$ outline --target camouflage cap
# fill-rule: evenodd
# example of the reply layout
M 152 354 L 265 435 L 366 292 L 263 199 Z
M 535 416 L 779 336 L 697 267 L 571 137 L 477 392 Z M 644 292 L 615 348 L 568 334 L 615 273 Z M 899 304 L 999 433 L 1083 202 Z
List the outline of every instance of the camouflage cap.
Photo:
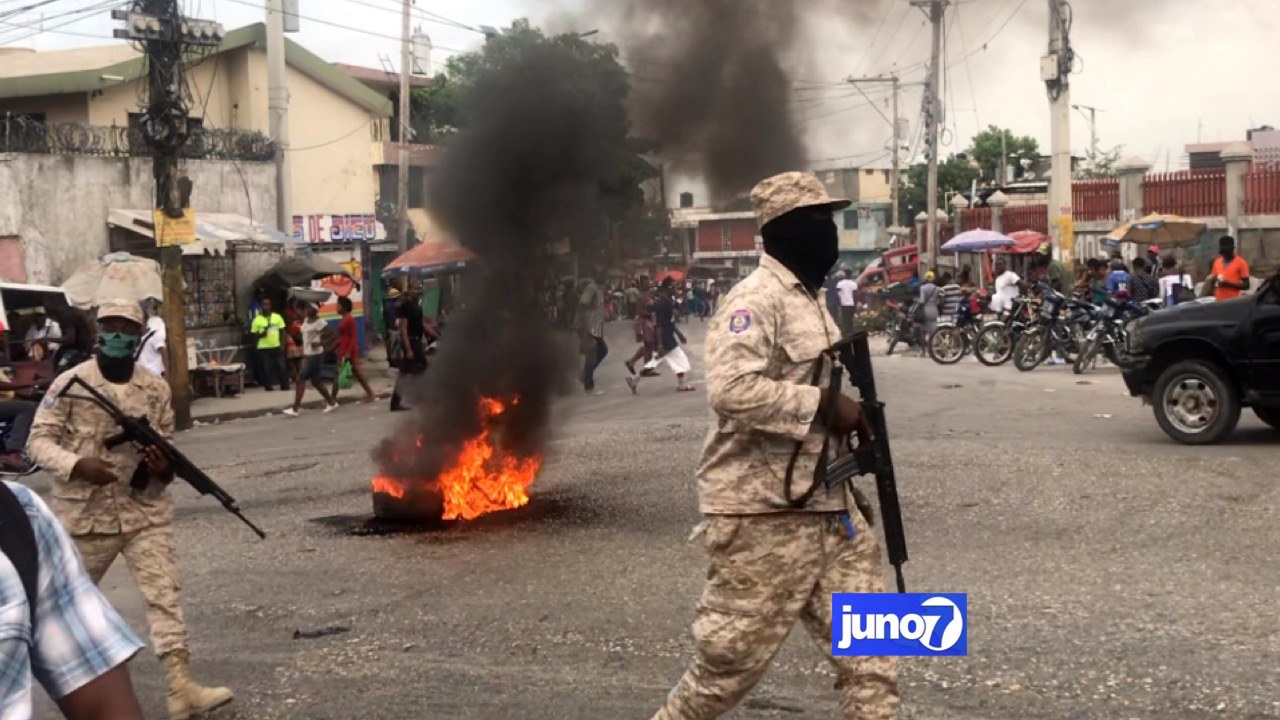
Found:
M 123 300 L 110 300 L 100 303 L 96 318 L 100 321 L 104 319 L 114 317 L 126 319 L 142 325 L 146 322 L 139 304 L 135 301 Z
M 751 194 L 752 203 L 759 227 L 797 208 L 820 206 L 827 206 L 834 211 L 848 207 L 852 202 L 846 199 L 830 197 L 821 181 L 812 173 L 795 171 L 780 174 L 767 178 L 756 185 Z

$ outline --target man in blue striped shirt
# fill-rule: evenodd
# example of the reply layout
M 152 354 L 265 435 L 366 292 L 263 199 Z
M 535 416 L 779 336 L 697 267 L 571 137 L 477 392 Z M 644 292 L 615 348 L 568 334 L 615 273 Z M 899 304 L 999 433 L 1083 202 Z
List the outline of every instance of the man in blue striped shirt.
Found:
M 31 689 L 33 678 L 43 686 L 69 720 L 139 720 L 143 717 L 134 693 L 126 663 L 144 646 L 101 594 L 87 574 L 72 541 L 43 501 L 28 488 L 6 482 L 0 492 L 12 492 L 30 522 L 38 565 L 34 590 L 34 609 L 29 605 L 21 576 L 11 557 L 0 552 L 0 720 L 28 720 L 32 713 Z M 0 533 L 28 532 L 26 528 L 0 525 Z

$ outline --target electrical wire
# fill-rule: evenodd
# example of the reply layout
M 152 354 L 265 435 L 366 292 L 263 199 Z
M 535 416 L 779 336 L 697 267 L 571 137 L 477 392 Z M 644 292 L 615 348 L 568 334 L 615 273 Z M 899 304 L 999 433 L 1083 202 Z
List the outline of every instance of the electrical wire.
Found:
M 964 63 L 975 118 L 976 126 L 981 129 L 982 126 L 972 74 L 972 64 L 963 60 L 959 62 Z M 955 17 L 961 43 L 961 51 L 967 56 L 968 52 L 966 39 L 959 11 L 959 6 L 955 12 Z
M 487 34 L 483 31 L 476 27 L 447 18 L 425 10 L 419 10 L 417 15 L 412 9 L 409 16 L 420 20 L 444 25 L 477 33 L 483 35 Z M 404 10 L 379 5 L 363 0 L 346 0 L 344 1 L 357 5 L 379 10 L 401 16 Z
M 42 20 L 24 24 L 19 24 L 7 22 L 0 22 L 17 30 L 31 29 L 35 27 L 34 31 L 21 36 L 4 39 L 0 39 L 0 46 L 23 41 L 47 32 L 54 33 L 98 38 L 106 36 L 92 35 L 59 29 L 78 22 L 88 19 L 88 16 L 101 10 L 123 7 L 130 3 L 126 2 L 108 2 L 74 11 L 70 11 L 51 17 L 62 18 L 71 15 L 80 15 L 49 27 L 42 26 L 50 17 L 46 17 Z
M 320 143 L 312 145 L 300 147 L 292 147 L 282 148 L 287 152 L 299 152 L 317 149 L 329 146 L 346 139 L 363 129 L 367 129 L 370 123 L 365 121 L 350 131 L 330 140 Z

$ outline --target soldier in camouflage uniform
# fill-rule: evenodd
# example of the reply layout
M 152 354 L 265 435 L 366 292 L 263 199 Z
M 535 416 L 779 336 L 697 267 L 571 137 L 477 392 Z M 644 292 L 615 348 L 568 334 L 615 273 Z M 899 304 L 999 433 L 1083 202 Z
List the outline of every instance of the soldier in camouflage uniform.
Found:
M 152 642 L 165 667 L 169 686 L 168 705 L 169 717 L 180 720 L 230 702 L 233 693 L 225 688 L 206 688 L 194 682 L 188 673 L 189 649 L 180 600 L 180 576 L 173 543 L 173 502 L 167 485 L 174 477 L 163 456 L 154 450 L 143 455 L 127 445 L 108 451 L 103 442 L 120 430 L 107 413 L 92 402 L 59 395 L 73 377 L 80 377 L 131 416 L 144 416 L 167 438 L 175 426 L 168 383 L 141 366 L 134 366 L 134 354 L 145 323 L 137 302 L 116 301 L 104 303 L 98 312 L 99 338 L 95 357 L 65 372 L 52 384 L 35 418 L 27 449 L 32 458 L 54 476 L 52 507 L 74 541 L 95 584 L 100 581 L 118 555 L 122 554 L 146 602 Z M 145 463 L 151 477 L 150 486 L 138 492 L 129 486 L 138 464 Z
M 766 251 L 758 268 L 723 299 L 706 337 L 709 399 L 714 415 L 697 474 L 704 543 L 710 559 L 707 582 L 693 621 L 696 657 L 653 720 L 705 720 L 718 717 L 736 705 L 758 681 L 798 619 L 824 653 L 831 653 L 832 592 L 884 592 L 883 568 L 876 534 L 843 489 L 808 488 L 827 433 L 857 432 L 864 441 L 870 436 L 857 403 L 845 395 L 831 396 L 813 380 L 827 377 L 832 359 L 823 353 L 841 337 L 819 294 L 824 277 L 837 260 L 837 231 L 831 214 L 850 202 L 831 198 L 813 174 L 791 172 L 765 179 L 751 192 Z M 859 720 L 894 719 L 899 699 L 894 658 L 830 657 L 837 674 L 836 687 L 844 717 Z

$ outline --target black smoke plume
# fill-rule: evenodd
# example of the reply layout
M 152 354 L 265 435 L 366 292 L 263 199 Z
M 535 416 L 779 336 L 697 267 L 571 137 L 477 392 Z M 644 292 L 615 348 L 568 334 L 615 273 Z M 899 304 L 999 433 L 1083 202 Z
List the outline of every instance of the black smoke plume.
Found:
M 429 191 L 433 213 L 461 243 L 482 256 L 481 268 L 463 277 L 465 307 L 455 313 L 441 336 L 440 349 L 411 395 L 412 415 L 375 454 L 385 475 L 408 481 L 430 480 L 454 462 L 463 442 L 480 431 L 479 398 L 520 399 L 503 414 L 495 437 L 501 449 L 524 458 L 542 452 L 548 435 L 551 405 L 573 374 L 574 354 L 553 331 L 544 310 L 544 289 L 553 272 L 553 247 L 569 240 L 589 266 L 598 264 L 607 226 L 600 209 L 601 187 L 610 183 L 620 141 L 626 134 L 625 89 L 611 103 L 601 100 L 599 77 L 586 77 L 578 53 L 597 52 L 581 41 L 540 41 L 524 45 L 517 58 L 488 58 L 466 89 L 467 129 L 452 137 Z M 423 438 L 422 450 L 408 450 L 418 436 Z M 619 67 L 615 81 L 627 82 Z
M 633 68 L 635 80 L 630 106 L 637 134 L 657 141 L 660 155 L 670 159 L 677 172 L 703 177 L 714 199 L 727 200 L 744 192 L 765 176 L 805 166 L 805 143 L 792 114 L 789 57 L 797 41 L 802 7 L 827 4 L 776 0 L 629 0 L 617 23 L 629 66 Z

